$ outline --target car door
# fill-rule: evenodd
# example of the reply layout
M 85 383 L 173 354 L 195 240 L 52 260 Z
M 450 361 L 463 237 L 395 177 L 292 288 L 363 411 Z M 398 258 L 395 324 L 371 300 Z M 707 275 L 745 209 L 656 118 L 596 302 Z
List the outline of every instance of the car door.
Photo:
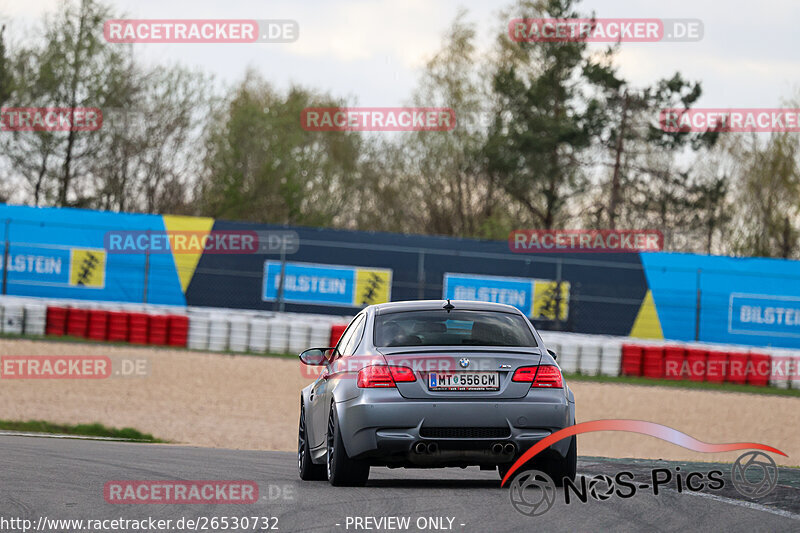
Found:
M 331 354 L 331 359 L 313 385 L 309 397 L 309 401 L 311 408 L 311 424 L 312 428 L 310 438 L 313 447 L 316 448 L 324 444 L 327 431 L 328 404 L 330 403 L 329 383 L 330 371 L 330 365 L 336 357 L 336 354 L 342 350 L 350 341 L 354 335 L 359 323 L 363 321 L 363 315 L 361 314 L 355 317 L 343 334 Z
M 327 407 L 330 406 L 333 399 L 333 390 L 337 381 L 333 378 L 353 378 L 353 374 L 346 374 L 343 372 L 346 368 L 347 364 L 347 358 L 353 355 L 360 342 L 364 332 L 366 321 L 366 317 L 363 313 L 354 319 L 351 335 L 337 346 L 337 350 L 334 359 L 325 371 L 330 375 L 322 392 L 323 396 L 321 404 Z

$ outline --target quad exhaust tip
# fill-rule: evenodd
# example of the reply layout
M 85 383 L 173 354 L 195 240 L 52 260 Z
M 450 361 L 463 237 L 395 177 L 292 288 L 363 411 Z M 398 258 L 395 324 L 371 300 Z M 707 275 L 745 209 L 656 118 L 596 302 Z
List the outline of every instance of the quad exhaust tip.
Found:
M 415 453 L 420 454 L 426 453 L 427 449 L 427 448 L 426 444 L 422 442 L 419 442 L 415 444 L 414 449 Z
M 491 452 L 496 455 L 502 455 L 500 454 L 511 455 L 516 452 L 516 445 L 510 442 L 505 443 L 497 442 L 491 445 Z
M 428 444 L 427 445 L 427 452 L 430 454 L 434 454 L 438 452 L 438 446 L 436 442 L 432 442 Z

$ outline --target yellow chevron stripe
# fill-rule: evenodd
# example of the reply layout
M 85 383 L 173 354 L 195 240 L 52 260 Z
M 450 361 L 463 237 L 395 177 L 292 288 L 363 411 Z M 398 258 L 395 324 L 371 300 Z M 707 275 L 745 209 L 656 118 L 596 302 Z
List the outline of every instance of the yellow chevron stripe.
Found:
M 651 291 L 648 289 L 641 305 L 630 334 L 631 337 L 650 339 L 663 339 L 663 333 L 657 311 Z
M 167 215 L 162 216 L 165 228 L 167 232 L 178 231 L 188 231 L 197 232 L 205 236 L 212 230 L 214 222 L 214 218 Z M 176 254 L 173 249 L 172 257 L 174 261 L 184 295 L 191 280 L 202 253 L 182 253 Z

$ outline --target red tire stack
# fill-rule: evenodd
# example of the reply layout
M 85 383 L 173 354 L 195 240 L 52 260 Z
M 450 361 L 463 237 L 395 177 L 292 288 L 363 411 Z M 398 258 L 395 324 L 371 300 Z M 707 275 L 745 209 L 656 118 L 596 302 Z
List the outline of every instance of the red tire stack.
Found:
M 728 382 L 736 384 L 745 384 L 747 379 L 747 370 L 749 357 L 747 353 L 739 352 L 731 352 L 729 355 L 729 365 Z
M 335 347 L 347 327 L 347 324 L 332 324 L 331 327 L 330 342 L 329 347 Z
M 719 351 L 709 351 L 707 356 L 706 371 L 706 381 L 716 383 L 723 383 L 728 378 L 729 366 L 729 355 L 727 352 Z
M 147 339 L 147 343 L 151 345 L 167 345 L 167 338 L 168 316 L 155 314 L 156 315 L 149 315 L 149 329 Z
M 94 340 L 106 340 L 108 336 L 108 310 L 89 310 L 89 321 L 87 337 Z
M 700 382 L 705 381 L 708 351 L 701 349 L 691 348 L 687 350 L 686 359 L 689 371 L 688 379 L 692 381 L 696 381 Z
M 121 311 L 110 311 L 108 318 L 108 333 L 107 340 L 115 342 L 126 342 L 128 339 L 128 329 L 129 313 Z
M 621 371 L 622 375 L 635 376 L 642 376 L 642 367 L 643 351 L 642 346 L 630 344 L 623 344 L 622 348 Z
M 756 386 L 768 386 L 771 372 L 771 359 L 769 355 L 755 352 L 750 352 L 749 357 L 750 357 L 751 367 L 753 371 L 747 375 L 747 383 Z
M 664 351 L 665 371 L 664 378 L 672 380 L 680 380 L 684 377 L 682 373 L 684 365 L 686 349 L 680 346 L 665 346 Z
M 129 314 L 129 319 L 128 342 L 135 344 L 147 344 L 148 340 L 148 314 L 135 312 Z
M 185 347 L 187 344 L 189 321 L 188 317 L 184 315 L 170 315 L 168 318 L 168 338 L 167 343 L 171 346 L 180 346 Z
M 65 307 L 53 306 L 47 306 L 46 323 L 46 335 L 52 335 L 63 336 L 66 332 L 67 318 L 69 309 Z
M 643 350 L 643 375 L 646 377 L 659 379 L 664 377 L 665 371 L 664 350 L 664 346 L 645 346 Z
M 88 329 L 88 310 L 77 308 L 70 308 L 67 315 L 67 325 L 66 332 L 68 336 L 82 337 L 86 337 Z

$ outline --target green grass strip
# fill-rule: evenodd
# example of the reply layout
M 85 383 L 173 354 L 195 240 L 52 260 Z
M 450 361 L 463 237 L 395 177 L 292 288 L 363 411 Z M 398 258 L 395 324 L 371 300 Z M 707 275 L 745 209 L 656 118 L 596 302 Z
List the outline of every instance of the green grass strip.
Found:
M 128 440 L 157 443 L 166 442 L 132 428 L 109 428 L 99 423 L 71 425 L 67 424 L 57 424 L 40 420 L 18 421 L 0 420 L 0 430 L 21 432 L 42 433 L 59 434 L 80 436 L 103 437 L 115 439 Z

